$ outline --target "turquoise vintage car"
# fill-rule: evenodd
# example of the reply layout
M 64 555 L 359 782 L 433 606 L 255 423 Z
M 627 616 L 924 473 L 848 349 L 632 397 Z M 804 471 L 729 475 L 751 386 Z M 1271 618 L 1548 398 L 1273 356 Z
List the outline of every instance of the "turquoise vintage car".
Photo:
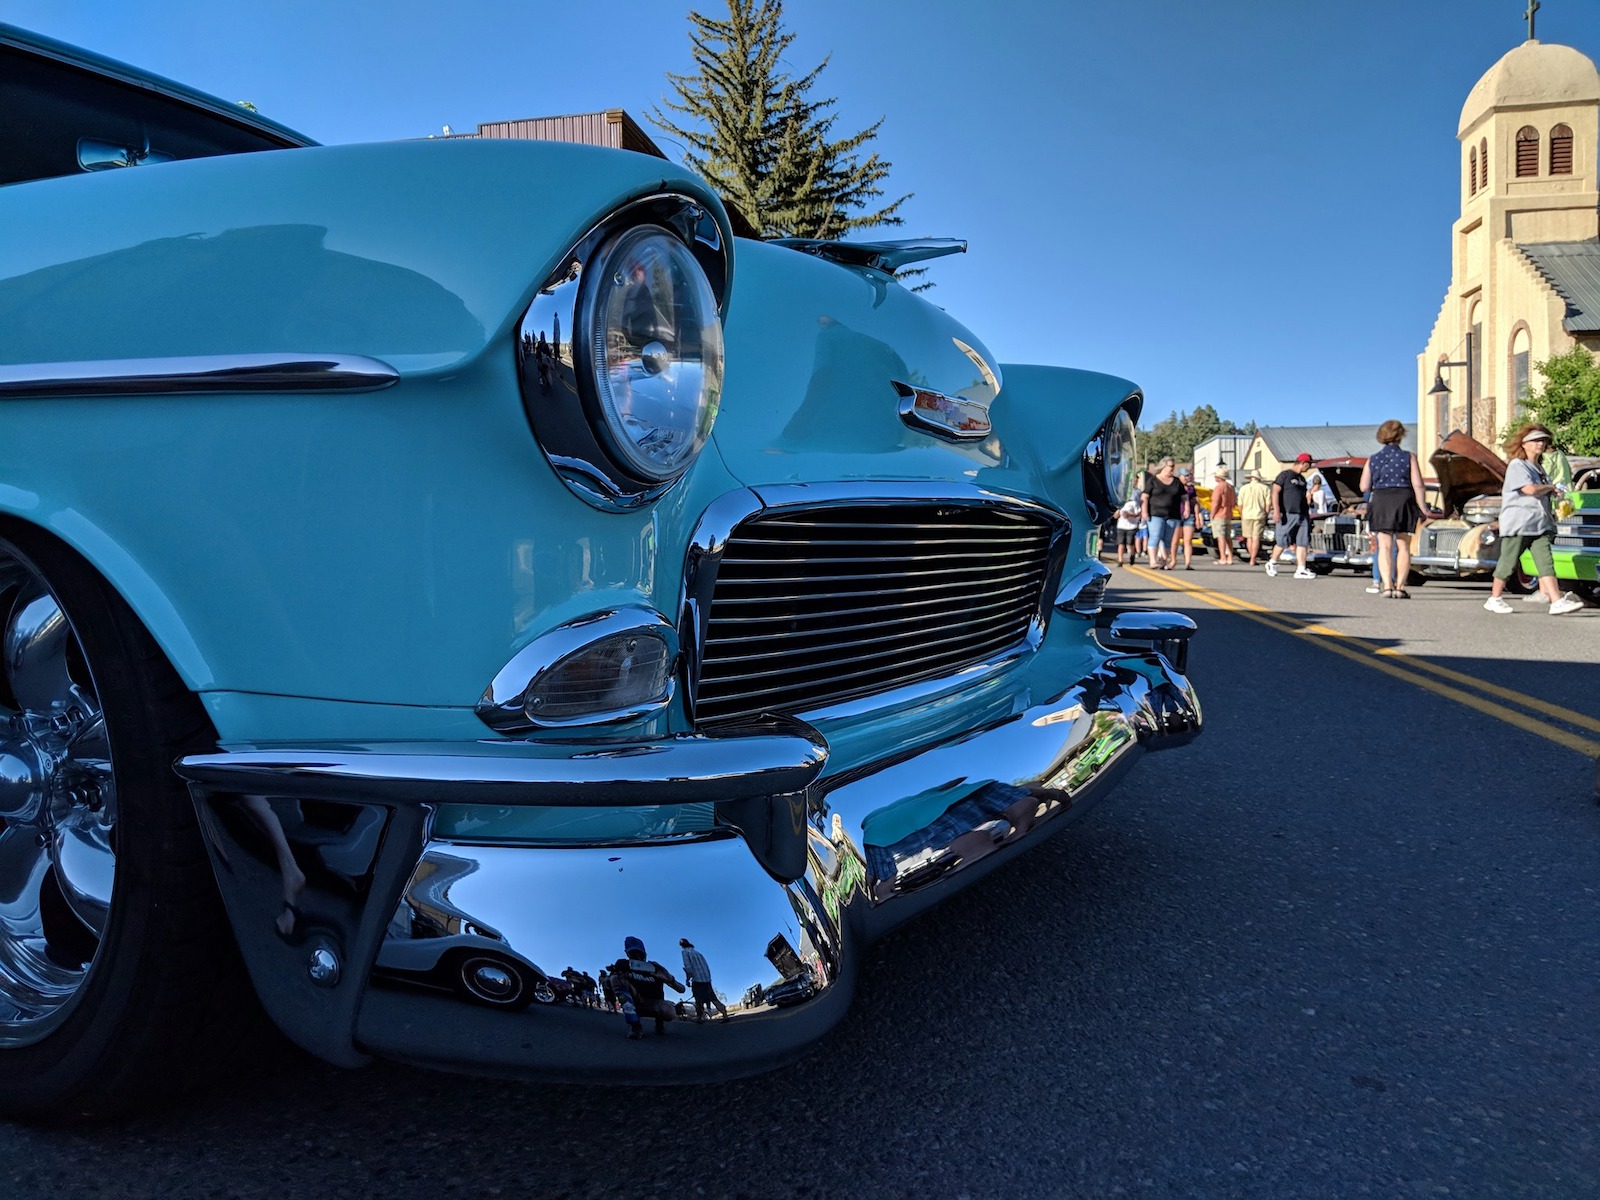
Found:
M 229 104 L 15 29 L 0 27 L 0 415 L 0 710 L 0 1109 L 27 1116 L 113 1112 L 185 1082 L 267 1014 L 293 1041 L 336 1064 L 376 1058 L 505 1075 L 611 1081 L 719 1078 L 777 1065 L 815 1041 L 845 1011 L 867 941 L 1060 827 L 1104 795 L 1145 750 L 1185 742 L 1202 726 L 1184 670 L 1192 623 L 1179 614 L 1103 611 L 1106 572 L 1089 551 L 1129 487 L 1141 393 L 1128 381 L 1080 371 L 999 364 L 975 334 L 895 282 L 899 265 L 958 247 L 940 242 L 772 244 L 740 239 L 704 181 L 662 159 L 580 146 L 469 140 L 324 147 Z M 665 1028 L 669 986 L 728 1003 L 729 1029 L 682 1028 L 647 1055 L 622 1035 Z M 609 1002 L 559 983 L 597 977 Z

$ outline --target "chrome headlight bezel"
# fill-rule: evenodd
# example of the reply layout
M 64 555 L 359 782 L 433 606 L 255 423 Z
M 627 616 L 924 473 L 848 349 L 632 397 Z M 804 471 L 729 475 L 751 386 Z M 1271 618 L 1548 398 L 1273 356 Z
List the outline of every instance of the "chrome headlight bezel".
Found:
M 1103 527 L 1114 519 L 1116 511 L 1132 494 L 1137 466 L 1137 420 L 1143 405 L 1143 394 L 1135 392 L 1118 405 L 1087 443 L 1083 455 L 1083 473 L 1085 498 L 1093 523 Z
M 517 350 L 524 405 L 537 442 L 560 479 L 587 502 L 608 512 L 632 509 L 655 500 L 685 474 L 704 446 L 720 395 L 721 329 L 731 278 L 728 239 L 711 208 L 693 197 L 664 193 L 627 204 L 591 229 L 562 257 L 529 306 L 518 327 Z M 661 464 L 636 451 L 603 378 L 609 338 L 594 326 L 603 319 L 612 282 L 605 277 L 628 248 L 654 236 L 669 240 L 657 246 L 685 271 L 699 271 L 712 307 L 699 334 L 715 349 L 716 365 L 707 384 L 717 391 L 695 408 L 695 438 L 689 451 Z

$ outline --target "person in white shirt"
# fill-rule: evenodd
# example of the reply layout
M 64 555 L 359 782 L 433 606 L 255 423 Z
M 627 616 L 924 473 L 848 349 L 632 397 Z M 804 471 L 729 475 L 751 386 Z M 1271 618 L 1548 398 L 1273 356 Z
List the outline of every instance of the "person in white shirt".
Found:
M 1141 502 L 1137 496 L 1129 499 L 1117 512 L 1117 565 L 1124 566 L 1137 561 L 1137 543 L 1141 520 Z

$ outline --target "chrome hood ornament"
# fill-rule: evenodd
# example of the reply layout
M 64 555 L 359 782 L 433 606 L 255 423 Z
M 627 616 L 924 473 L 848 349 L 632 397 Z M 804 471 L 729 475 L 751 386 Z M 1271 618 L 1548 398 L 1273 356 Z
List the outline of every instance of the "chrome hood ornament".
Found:
M 849 266 L 863 267 L 892 275 L 908 264 L 967 251 L 965 239 L 933 238 L 859 242 L 846 242 L 830 239 L 774 238 L 771 243 Z

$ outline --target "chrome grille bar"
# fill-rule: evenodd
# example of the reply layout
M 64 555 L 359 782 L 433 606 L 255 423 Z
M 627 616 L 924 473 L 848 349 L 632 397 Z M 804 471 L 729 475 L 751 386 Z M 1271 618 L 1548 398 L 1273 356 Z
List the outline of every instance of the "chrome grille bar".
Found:
M 985 502 L 846 502 L 846 506 L 769 510 L 735 523 L 720 547 L 708 593 L 692 700 L 697 721 L 716 722 L 763 714 L 801 712 L 955 673 L 1021 646 L 1040 620 L 1042 595 L 1052 573 L 1052 552 L 1066 525 L 1053 515 L 985 498 Z

